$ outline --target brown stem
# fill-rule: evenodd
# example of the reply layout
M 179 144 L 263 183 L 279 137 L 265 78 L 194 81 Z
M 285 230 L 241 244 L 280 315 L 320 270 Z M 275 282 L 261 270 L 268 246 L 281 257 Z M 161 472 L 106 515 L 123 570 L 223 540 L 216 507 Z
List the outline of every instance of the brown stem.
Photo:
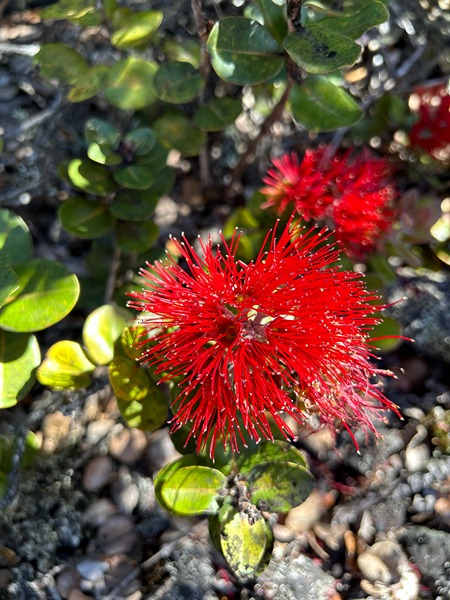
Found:
M 256 150 L 263 137 L 265 137 L 270 131 L 275 122 L 280 119 L 284 108 L 288 99 L 293 83 L 292 79 L 288 79 L 286 87 L 281 97 L 269 115 L 263 123 L 258 134 L 254 139 L 250 141 L 246 150 L 241 156 L 236 166 L 232 171 L 233 180 L 237 180 L 245 169 L 250 161 L 253 157 Z
M 287 0 L 287 13 L 289 25 L 289 29 L 292 31 L 296 31 L 301 28 L 301 11 L 303 0 Z

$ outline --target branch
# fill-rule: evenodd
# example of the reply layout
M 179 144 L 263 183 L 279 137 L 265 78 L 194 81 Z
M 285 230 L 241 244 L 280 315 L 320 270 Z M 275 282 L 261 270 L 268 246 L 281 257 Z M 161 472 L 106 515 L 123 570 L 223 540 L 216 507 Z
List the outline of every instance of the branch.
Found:
M 253 157 L 258 146 L 261 141 L 270 131 L 275 122 L 280 119 L 284 108 L 288 99 L 293 83 L 293 81 L 289 78 L 285 89 L 281 97 L 270 114 L 263 123 L 258 134 L 254 139 L 250 141 L 246 150 L 241 156 L 236 166 L 231 172 L 233 179 L 238 179 Z

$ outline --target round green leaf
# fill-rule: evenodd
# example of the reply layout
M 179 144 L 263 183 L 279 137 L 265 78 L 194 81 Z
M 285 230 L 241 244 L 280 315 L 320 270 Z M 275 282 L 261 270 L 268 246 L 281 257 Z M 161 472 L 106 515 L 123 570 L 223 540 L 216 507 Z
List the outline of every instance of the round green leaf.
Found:
M 99 201 L 91 201 L 81 197 L 73 197 L 62 204 L 59 210 L 59 217 L 65 230 L 76 237 L 84 239 L 92 239 L 100 237 L 111 231 L 114 226 L 115 220 L 111 214 L 107 205 Z
M 145 127 L 141 127 L 131 131 L 125 138 L 125 144 L 126 146 L 130 145 L 135 156 L 142 156 L 146 155 L 155 147 L 156 141 L 156 134 L 151 128 Z
M 40 354 L 39 345 L 35 336 L 31 335 L 12 333 L 0 330 L 0 408 L 7 408 L 14 405 L 24 397 L 29 392 L 35 381 L 35 371 L 40 362 Z
M 181 457 L 167 464 L 159 471 L 154 479 L 154 488 L 156 497 L 160 503 L 166 510 L 170 511 L 172 509 L 167 505 L 166 505 L 161 493 L 162 487 L 171 476 L 180 468 L 190 466 L 209 465 L 209 461 L 203 457 L 190 454 Z
M 117 243 L 121 250 L 128 254 L 141 253 L 149 249 L 157 240 L 159 233 L 159 228 L 153 221 L 141 221 L 139 222 L 119 222 L 116 226 L 116 235 Z
M 142 400 L 148 396 L 154 384 L 150 379 L 146 371 L 141 367 L 137 361 L 121 356 L 116 356 L 109 365 L 109 374 L 111 385 L 116 395 L 129 402 Z
M 193 118 L 193 122 L 199 129 L 207 131 L 216 131 L 221 130 L 233 124 L 242 111 L 242 105 L 240 101 L 225 97 L 223 98 L 214 98 L 209 102 L 199 107 Z
M 228 564 L 239 579 L 252 579 L 258 576 L 266 567 L 269 563 L 273 547 L 273 534 L 270 526 L 264 519 L 260 518 L 252 522 L 247 515 L 241 513 L 235 508 L 225 506 L 218 516 L 213 518 L 210 526 L 211 534 Z
M 35 63 L 39 65 L 41 76 L 50 80 L 55 79 L 68 84 L 75 84 L 79 78 L 86 75 L 89 71 L 89 65 L 79 53 L 70 46 L 60 43 L 49 43 L 43 45 L 34 58 Z
M 179 104 L 188 102 L 199 96 L 205 85 L 205 81 L 196 69 L 190 64 L 186 62 L 168 62 L 161 66 L 155 75 L 154 80 L 154 92 L 159 99 L 169 103 Z
M 258 447 L 257 451 L 248 456 L 242 456 L 238 461 L 238 468 L 240 473 L 247 475 L 254 467 L 258 467 L 262 463 L 283 463 L 290 462 L 298 465 L 304 468 L 308 468 L 307 463 L 302 453 L 286 441 L 276 440 L 273 442 L 264 442 Z
M 217 22 L 212 29 L 207 42 L 207 49 L 211 56 L 212 65 L 217 74 L 224 80 L 240 85 L 254 85 L 268 80 L 276 76 L 280 71 L 284 63 L 281 48 L 264 27 L 255 21 L 241 17 L 227 17 Z
M 34 259 L 25 264 L 15 266 L 15 271 L 20 283 L 19 289 L 13 296 L 13 300 L 0 309 L 0 327 L 10 331 L 25 332 L 38 331 L 46 328 L 61 320 L 72 310 L 79 296 L 79 284 L 76 276 L 70 272 L 64 265 L 54 261 L 45 259 Z
M 105 165 L 116 165 L 120 164 L 123 160 L 122 156 L 112 150 L 110 146 L 104 145 L 102 146 L 95 142 L 94 142 L 89 145 L 87 150 L 87 154 L 89 159 L 100 164 Z
M 164 167 L 161 171 L 154 174 L 154 179 L 152 183 L 149 187 L 147 191 L 149 194 L 153 194 L 159 198 L 164 195 L 169 193 L 172 189 L 175 181 L 175 173 L 173 169 L 169 167 Z
M 92 67 L 77 78 L 73 86 L 68 92 L 67 97 L 70 102 L 77 103 L 82 102 L 93 97 L 101 92 L 109 82 L 110 72 L 110 68 L 104 65 L 97 65 Z
M 219 470 L 204 466 L 187 466 L 176 470 L 172 475 L 168 477 L 162 486 L 161 493 L 164 503 L 170 510 L 176 514 L 183 515 L 214 514 L 218 511 L 219 507 L 217 500 L 220 494 L 221 488 L 226 484 L 226 477 Z
M 191 120 L 180 113 L 171 111 L 166 113 L 153 124 L 154 128 L 158 135 L 159 139 L 163 140 L 168 147 L 177 149 L 183 156 L 189 157 L 198 155 L 204 146 L 206 139 L 205 133 L 193 126 Z
M 366 4 L 361 4 L 359 10 L 351 12 L 349 11 L 341 17 L 327 17 L 320 20 L 320 25 L 329 29 L 340 33 L 354 39 L 361 37 L 367 30 L 383 23 L 389 18 L 389 13 L 386 7 L 380 1 L 373 1 Z
M 295 463 L 272 462 L 274 463 L 263 463 L 253 468 L 248 476 L 248 480 L 251 493 L 251 502 L 255 505 L 270 511 L 280 513 L 289 511 L 290 509 L 303 503 L 312 491 L 314 484 L 313 476 L 307 469 Z
M 284 40 L 284 47 L 295 63 L 309 73 L 316 74 L 328 73 L 343 67 L 353 65 L 359 57 L 362 48 L 349 37 L 321 26 L 319 22 L 314 22 L 309 24 L 301 30 L 288 34 Z
M 116 191 L 117 186 L 111 178 L 107 169 L 89 160 L 74 159 L 69 163 L 67 171 L 72 184 L 76 187 L 90 194 L 101 196 L 106 196 Z
M 156 386 L 154 382 L 149 390 L 147 395 L 141 400 L 136 400 L 130 401 L 120 397 L 116 396 L 117 405 L 123 417 L 126 421 L 129 427 L 151 432 L 160 428 L 167 422 L 168 414 L 168 409 L 167 398 L 163 391 Z
M 95 366 L 89 359 L 84 349 L 77 342 L 66 340 L 62 340 L 52 345 L 48 351 L 44 360 L 37 370 L 37 378 L 40 383 L 55 389 L 78 389 L 88 387 L 91 381 L 90 374 L 94 371 Z
M 60 1 L 50 6 L 43 8 L 40 12 L 40 16 L 44 19 L 53 19 L 57 20 L 66 19 L 71 21 L 81 26 L 95 26 L 100 25 L 102 18 L 101 12 L 96 9 L 96 5 L 90 0 L 60 0 Z
M 378 351 L 385 352 L 393 351 L 402 343 L 401 334 L 401 328 L 399 323 L 392 317 L 384 317 L 381 323 L 380 323 L 373 328 L 371 332 L 371 343 Z
M 154 177 L 152 172 L 147 165 L 139 165 L 133 164 L 116 170 L 113 175 L 116 182 L 122 187 L 134 190 L 145 190 L 149 188 L 154 181 Z
M 148 42 L 158 29 L 162 21 L 163 13 L 159 11 L 144 11 L 134 13 L 126 19 L 126 22 L 112 34 L 111 39 L 112 44 L 120 48 L 125 49 L 136 47 Z
M 155 62 L 147 61 L 132 57 L 129 58 L 119 61 L 112 67 L 110 78 L 110 85 L 106 88 L 105 93 L 106 98 L 112 105 L 124 110 L 137 110 L 154 103 L 156 99 L 153 89 L 153 83 L 154 75 L 158 68 Z
M 31 257 L 32 251 L 32 241 L 28 227 L 22 218 L 7 209 L 0 208 L 0 261 L 11 266 L 27 261 Z
M 153 147 L 147 154 L 141 155 L 136 157 L 135 163 L 140 166 L 146 165 L 149 170 L 154 174 L 159 172 L 163 170 L 167 163 L 168 151 L 166 147 L 157 140 Z
M 125 309 L 111 305 L 103 305 L 88 315 L 84 324 L 82 332 L 83 342 L 90 358 L 96 365 L 106 365 L 114 358 L 114 345 L 116 341 L 120 336 L 123 330 L 129 323 L 132 317 L 130 312 Z
M 18 289 L 20 284 L 18 278 L 13 270 L 9 268 L 6 264 L 0 261 L 0 308 L 4 305 L 6 301 L 12 293 Z
M 149 191 L 139 192 L 135 192 L 127 190 L 120 190 L 115 196 L 112 204 L 110 207 L 110 211 L 115 218 L 125 221 L 144 221 L 150 218 L 153 214 L 160 196 Z
M 291 107 L 294 118 L 309 131 L 326 131 L 348 126 L 355 124 L 362 116 L 362 111 L 353 98 L 343 89 L 334 85 L 324 77 L 316 76 L 307 76 L 301 86 L 295 84 L 290 95 Z
M 90 118 L 85 124 L 85 130 L 84 130 L 86 141 L 89 143 L 96 143 L 102 146 L 108 146 L 115 150 L 121 140 L 121 134 L 119 130 L 108 122 L 97 118 Z

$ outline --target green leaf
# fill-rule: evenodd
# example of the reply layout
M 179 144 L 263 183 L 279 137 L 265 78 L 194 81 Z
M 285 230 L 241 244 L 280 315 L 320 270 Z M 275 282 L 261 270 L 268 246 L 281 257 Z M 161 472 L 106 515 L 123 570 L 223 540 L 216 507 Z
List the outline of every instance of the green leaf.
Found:
M 373 1 L 366 4 L 362 4 L 358 11 L 351 12 L 349 11 L 341 17 L 327 17 L 320 20 L 320 25 L 336 32 L 354 39 L 361 37 L 367 30 L 383 23 L 389 18 L 389 13 L 386 7 L 380 1 Z
M 179 104 L 188 102 L 199 96 L 205 85 L 205 81 L 199 73 L 191 64 L 184 62 L 169 62 L 163 64 L 156 73 L 154 79 L 154 90 L 155 94 L 159 99 L 169 103 Z
M 95 142 L 94 142 L 89 145 L 87 150 L 87 154 L 89 159 L 102 165 L 114 166 L 120 164 L 123 160 L 122 156 L 116 152 L 112 151 L 110 147 L 106 145 L 102 146 Z
M 125 138 L 124 142 L 126 146 L 130 146 L 134 155 L 138 157 L 147 155 L 155 146 L 156 142 L 156 134 L 151 128 L 145 127 L 141 127 L 131 131 Z
M 255 4 L 258 8 L 262 16 L 265 27 L 273 38 L 282 44 L 283 40 L 287 33 L 288 29 L 286 13 L 285 9 L 278 6 L 271 0 L 253 0 Z
M 225 505 L 218 516 L 210 518 L 210 527 L 211 537 L 228 564 L 237 577 L 242 580 L 255 578 L 268 566 L 273 548 L 273 535 L 271 527 L 264 519 L 260 518 L 251 522 L 248 516 L 239 512 L 236 508 Z
M 141 221 L 139 222 L 119 222 L 116 226 L 116 237 L 118 246 L 126 254 L 137 254 L 147 251 L 156 241 L 159 234 L 159 228 L 153 221 Z
M 9 266 L 4 263 L 0 261 L 0 309 L 5 303 L 10 295 L 18 289 L 20 284 L 18 278 L 13 270 Z
M 142 400 L 148 396 L 152 387 L 154 387 L 154 383 L 149 378 L 147 371 L 143 369 L 137 361 L 121 356 L 115 356 L 109 365 L 109 375 L 111 384 L 115 394 L 124 400 L 129 402 Z
M 188 62 L 195 68 L 199 68 L 201 63 L 201 47 L 197 40 L 184 38 L 181 43 L 172 38 L 165 38 L 162 42 L 162 50 L 168 61 Z
M 120 186 L 133 190 L 146 190 L 150 187 L 154 180 L 154 175 L 147 165 L 139 165 L 133 164 L 116 170 L 113 175 L 114 179 Z
M 150 218 L 154 212 L 160 195 L 155 194 L 151 191 L 138 192 L 126 190 L 120 190 L 115 196 L 110 209 L 111 214 L 116 218 L 125 221 L 144 221 Z
M 86 75 L 89 71 L 89 65 L 81 55 L 70 46 L 60 43 L 49 43 L 43 45 L 34 58 L 34 62 L 40 66 L 40 73 L 43 78 L 51 80 L 55 79 L 67 84 L 76 84 L 78 79 Z
M 378 351 L 385 352 L 389 352 L 394 350 L 404 341 L 400 339 L 401 333 L 401 328 L 399 323 L 392 317 L 384 317 L 381 323 L 375 325 L 371 332 L 371 345 L 375 347 Z
M 316 76 L 307 76 L 301 86 L 295 85 L 291 92 L 290 99 L 293 118 L 310 131 L 326 131 L 348 126 L 355 124 L 362 117 L 362 111 L 353 98 L 343 89 L 334 85 L 324 77 Z
M 193 121 L 194 125 L 200 129 L 206 131 L 219 131 L 233 124 L 242 111 L 242 106 L 241 101 L 226 97 L 221 98 L 215 98 L 199 107 L 194 116 Z
M 239 473 L 247 475 L 254 467 L 258 467 L 262 463 L 285 463 L 290 462 L 304 468 L 308 468 L 307 463 L 302 453 L 287 442 L 279 440 L 272 442 L 264 442 L 258 447 L 257 451 L 248 456 L 244 456 L 238 460 L 238 465 Z
M 24 264 L 15 266 L 15 271 L 20 283 L 20 287 L 13 295 L 13 300 L 0 309 L 0 327 L 10 331 L 25 332 L 38 331 L 49 327 L 64 318 L 73 308 L 78 298 L 79 292 L 79 284 L 75 275 L 70 273 L 64 265 L 54 261 L 45 259 L 35 259 Z
M 309 73 L 316 74 L 328 73 L 344 67 L 353 65 L 359 57 L 362 48 L 349 37 L 321 26 L 319 22 L 312 22 L 299 31 L 288 34 L 284 41 L 284 47 L 295 63 Z
M 61 223 L 66 231 L 76 237 L 84 239 L 93 239 L 104 235 L 113 229 L 115 220 L 111 214 L 107 205 L 99 201 L 91 201 L 81 197 L 73 197 L 63 203 L 60 207 L 58 212 Z
M 140 166 L 146 165 L 149 170 L 154 174 L 155 174 L 163 170 L 166 165 L 168 154 L 168 150 L 163 144 L 158 141 L 157 140 L 152 149 L 146 154 L 136 157 L 135 163 Z
M 163 13 L 159 11 L 143 11 L 141 12 L 136 12 L 129 16 L 123 24 L 112 34 L 111 39 L 112 44 L 122 49 L 127 49 L 142 45 L 151 39 L 158 29 L 162 21 Z
M 181 457 L 167 464 L 159 471 L 154 479 L 154 488 L 156 497 L 163 508 L 169 511 L 171 510 L 170 506 L 166 505 L 161 493 L 162 487 L 171 476 L 180 468 L 190 466 L 209 465 L 211 462 L 203 457 L 194 455 L 196 454 L 189 454 Z
M 11 266 L 27 261 L 31 257 L 32 251 L 32 241 L 28 227 L 22 218 L 7 209 L 0 208 L 0 261 Z
M 159 138 L 170 148 L 175 148 L 185 157 L 197 156 L 203 148 L 206 141 L 205 133 L 193 126 L 191 120 L 181 113 L 173 111 L 168 111 L 153 124 L 154 128 L 157 133 Z
M 76 389 L 85 388 L 89 386 L 91 382 L 90 374 L 95 370 L 95 365 L 89 359 L 85 351 L 78 343 L 68 340 L 61 340 L 52 345 L 49 349 L 42 363 L 37 370 L 37 378 L 40 383 L 55 389 Z
M 39 345 L 34 335 L 11 333 L 0 330 L 0 408 L 7 408 L 13 406 L 25 396 L 29 392 L 35 381 L 35 371 L 40 362 L 40 354 Z
M 108 146 L 112 149 L 116 149 L 121 139 L 121 134 L 119 130 L 108 122 L 97 118 L 92 118 L 85 122 L 85 128 L 84 132 L 87 143 L 97 143 L 101 146 Z
M 110 79 L 110 84 L 105 91 L 105 95 L 108 101 L 115 107 L 125 110 L 137 110 L 143 108 L 152 104 L 157 100 L 153 90 L 153 83 L 154 75 L 158 68 L 156 63 L 132 57 L 129 58 L 119 61 L 112 67 Z
M 212 29 L 207 42 L 207 49 L 211 56 L 212 65 L 217 74 L 224 80 L 240 85 L 254 85 L 271 79 L 279 73 L 284 63 L 281 48 L 264 27 L 255 21 L 241 17 L 227 17 L 217 22 Z
M 141 337 L 147 333 L 146 327 L 134 325 L 133 326 L 125 328 L 122 333 L 120 339 L 122 348 L 124 352 L 127 356 L 135 361 L 141 358 L 143 349 L 138 347 L 139 341 L 143 338 Z
M 128 310 L 111 305 L 103 305 L 88 315 L 84 324 L 82 332 L 83 342 L 90 358 L 96 365 L 106 365 L 114 358 L 114 345 L 124 329 L 132 319 L 131 313 Z
M 90 68 L 78 77 L 69 91 L 67 97 L 70 102 L 77 103 L 90 99 L 98 94 L 108 85 L 110 76 L 110 68 L 104 65 L 97 65 Z
M 264 463 L 254 467 L 248 475 L 248 481 L 251 492 L 251 502 L 264 510 L 280 513 L 289 511 L 290 509 L 303 503 L 310 494 L 314 486 L 314 480 L 312 474 L 306 468 L 295 463 L 278 461 Z
M 68 175 L 73 185 L 87 193 L 100 196 L 106 196 L 116 191 L 117 186 L 111 178 L 107 169 L 89 160 L 73 159 L 69 164 L 67 169 Z
M 219 509 L 218 500 L 221 489 L 226 484 L 226 477 L 218 470 L 205 466 L 186 466 L 178 469 L 170 476 L 167 478 L 161 488 L 161 496 L 166 506 L 176 514 L 182 515 L 215 514 Z
M 59 20 L 66 19 L 75 23 L 81 26 L 98 26 L 101 22 L 101 13 L 96 9 L 96 5 L 90 0 L 60 0 L 60 1 L 41 10 L 39 15 L 44 19 L 52 19 Z

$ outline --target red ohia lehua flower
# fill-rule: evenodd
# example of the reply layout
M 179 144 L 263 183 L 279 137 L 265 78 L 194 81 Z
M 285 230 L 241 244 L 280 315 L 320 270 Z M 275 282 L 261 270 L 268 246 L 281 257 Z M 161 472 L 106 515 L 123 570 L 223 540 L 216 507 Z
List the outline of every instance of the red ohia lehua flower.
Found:
M 267 200 L 262 204 L 263 208 L 274 207 L 279 215 L 294 208 L 303 220 L 319 222 L 327 225 L 335 232 L 335 236 L 350 257 L 357 259 L 362 259 L 375 250 L 379 242 L 391 228 L 395 215 L 393 204 L 398 195 L 392 180 L 393 168 L 390 162 L 384 158 L 376 158 L 366 151 L 353 158 L 350 151 L 333 154 L 329 147 L 320 147 L 315 150 L 307 150 L 301 163 L 295 153 L 285 155 L 273 161 L 274 168 L 269 170 L 263 181 L 267 185 L 260 191 L 267 196 Z
M 425 85 L 416 88 L 411 99 L 413 104 L 418 108 L 418 119 L 411 129 L 410 136 L 411 145 L 427 152 L 436 159 L 445 162 L 450 161 L 450 96 L 449 87 L 445 85 L 439 84 L 432 86 Z
M 336 264 L 340 251 L 328 242 L 328 232 L 314 228 L 307 233 L 291 219 L 277 241 L 276 230 L 269 234 L 256 260 L 246 263 L 236 259 L 240 235 L 235 235 L 229 244 L 222 236 L 223 249 L 214 246 L 211 240 L 200 242 L 201 255 L 184 238 L 172 241 L 186 264 L 186 271 L 170 257 L 164 262 L 149 264 L 140 273 L 145 280 L 144 291 L 131 293 L 130 306 L 142 311 L 141 323 L 151 334 L 151 344 L 142 338 L 143 360 L 156 368 L 165 383 L 175 379 L 181 391 L 174 404 L 173 429 L 189 424 L 199 452 L 209 444 L 211 457 L 218 439 L 236 451 L 245 443 L 242 426 L 251 440 L 274 439 L 268 415 L 288 439 L 294 435 L 282 417 L 289 415 L 302 424 L 314 412 L 324 424 L 334 425 L 338 422 L 351 433 L 353 425 L 376 432 L 370 415 L 384 409 L 397 410 L 373 380 L 385 373 L 370 363 L 369 332 L 379 320 L 378 298 L 366 290 L 360 274 L 341 270 Z

